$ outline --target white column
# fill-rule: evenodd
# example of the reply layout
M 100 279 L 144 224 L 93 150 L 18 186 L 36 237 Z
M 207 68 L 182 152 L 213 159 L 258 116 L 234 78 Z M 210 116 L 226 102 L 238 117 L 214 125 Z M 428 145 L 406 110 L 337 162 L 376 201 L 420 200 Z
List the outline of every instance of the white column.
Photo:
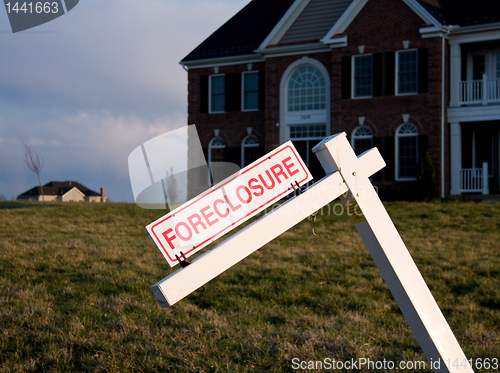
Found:
M 462 167 L 461 132 L 461 127 L 460 123 L 450 123 L 450 166 L 451 182 L 451 186 L 450 195 L 460 195 L 460 171 Z
M 489 179 L 488 162 L 483 162 L 482 167 L 482 194 L 484 195 L 488 195 L 489 193 Z
M 459 105 L 460 86 L 461 76 L 461 49 L 459 44 L 450 41 L 450 107 L 458 107 Z

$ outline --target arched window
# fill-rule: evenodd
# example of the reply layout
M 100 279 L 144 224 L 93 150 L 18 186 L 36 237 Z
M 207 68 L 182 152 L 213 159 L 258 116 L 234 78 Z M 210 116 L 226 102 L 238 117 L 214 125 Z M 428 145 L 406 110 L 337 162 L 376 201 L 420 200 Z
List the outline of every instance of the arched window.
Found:
M 352 137 L 352 146 L 356 154 L 359 155 L 365 151 L 373 147 L 373 134 L 370 128 L 366 126 L 361 126 L 356 128 L 353 132 Z
M 252 135 L 248 135 L 242 142 L 242 147 L 241 166 L 242 168 L 253 162 L 259 158 L 259 142 L 256 136 Z
M 223 162 L 225 159 L 225 148 L 226 146 L 224 140 L 220 137 L 215 137 L 210 141 L 209 146 L 208 157 L 209 155 L 209 163 L 214 162 Z
M 208 151 L 208 157 L 209 177 L 208 181 L 211 186 L 214 182 L 214 180 L 222 180 L 219 175 L 214 175 L 214 173 L 217 174 L 217 170 L 211 167 L 212 162 L 225 162 L 225 150 L 226 146 L 224 140 L 220 137 L 215 137 L 210 141 Z
M 418 156 L 418 129 L 412 124 L 406 123 L 400 126 L 396 132 L 396 176 L 397 180 L 415 180 L 417 176 Z
M 326 107 L 326 85 L 324 76 L 316 67 L 309 65 L 305 65 L 298 68 L 292 75 L 289 80 L 287 90 L 287 108 L 289 112 L 299 111 L 320 110 L 324 110 Z

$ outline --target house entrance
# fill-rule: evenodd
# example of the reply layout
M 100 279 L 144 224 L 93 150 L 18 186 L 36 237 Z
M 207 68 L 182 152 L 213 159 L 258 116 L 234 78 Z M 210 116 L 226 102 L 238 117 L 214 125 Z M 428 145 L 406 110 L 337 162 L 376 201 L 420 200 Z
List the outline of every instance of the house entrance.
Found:
M 499 136 L 500 122 L 483 122 L 479 123 L 466 123 L 462 124 L 462 179 L 468 175 L 468 173 L 474 174 L 478 172 L 477 170 L 482 169 L 484 161 L 488 163 L 488 184 L 490 193 L 500 193 L 500 159 L 499 144 L 500 138 Z

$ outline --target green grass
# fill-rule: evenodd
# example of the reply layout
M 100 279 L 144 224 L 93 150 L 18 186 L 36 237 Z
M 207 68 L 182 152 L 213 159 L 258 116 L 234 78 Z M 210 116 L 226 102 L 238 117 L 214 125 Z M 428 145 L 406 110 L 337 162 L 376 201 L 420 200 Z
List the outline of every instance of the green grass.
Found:
M 312 222 L 305 220 L 207 284 L 205 292 L 196 292 L 167 309 L 161 309 L 148 288 L 172 272 L 144 228 L 164 213 L 157 210 L 143 210 L 131 204 L 40 204 L 1 202 L 0 207 L 0 372 L 163 372 L 238 372 L 255 371 L 292 372 L 292 358 L 304 360 L 367 358 L 373 360 L 427 360 L 347 215 L 319 215 L 316 224 L 316 238 L 311 234 Z M 500 204 L 450 201 L 427 203 L 387 203 L 387 209 L 468 358 L 500 358 Z

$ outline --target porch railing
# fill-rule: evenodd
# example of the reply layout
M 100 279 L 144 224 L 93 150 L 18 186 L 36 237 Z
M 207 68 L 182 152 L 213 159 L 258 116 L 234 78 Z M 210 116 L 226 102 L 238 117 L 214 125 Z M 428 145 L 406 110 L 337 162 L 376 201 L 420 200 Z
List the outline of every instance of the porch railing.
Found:
M 460 192 L 480 192 L 484 195 L 489 194 L 488 179 L 488 163 L 484 162 L 482 168 L 468 168 L 460 169 Z
M 490 103 L 496 103 L 500 102 L 500 79 L 488 79 L 485 73 L 482 80 L 460 81 L 460 89 L 459 104 L 481 104 L 486 105 Z

